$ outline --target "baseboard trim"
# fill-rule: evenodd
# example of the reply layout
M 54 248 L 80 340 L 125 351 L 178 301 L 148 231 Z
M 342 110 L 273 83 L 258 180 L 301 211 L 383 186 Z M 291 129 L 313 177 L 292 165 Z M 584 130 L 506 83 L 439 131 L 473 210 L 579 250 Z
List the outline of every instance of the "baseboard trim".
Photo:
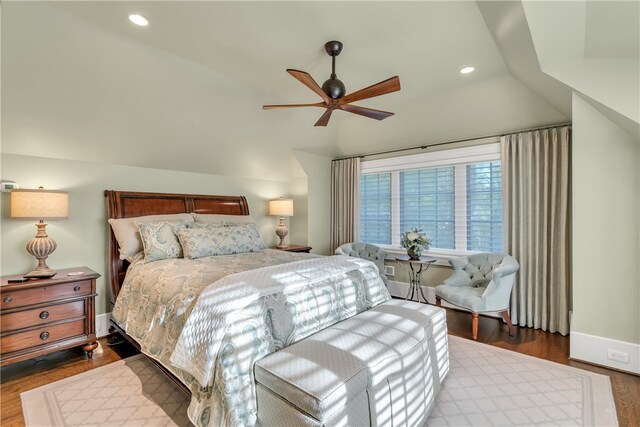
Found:
M 611 368 L 622 371 L 640 375 L 640 344 L 635 344 L 603 337 L 595 336 L 583 333 L 571 331 L 570 336 L 570 359 L 582 361 L 593 364 Z M 612 360 L 607 357 L 609 349 L 629 354 L 629 363 Z
M 108 330 L 110 325 L 111 313 L 107 313 L 96 315 L 96 334 L 98 338 L 106 336 L 109 334 Z
M 409 284 L 404 282 L 388 280 L 387 287 L 390 293 L 393 297 L 405 299 L 409 291 Z M 427 286 L 421 286 L 424 294 L 430 304 L 435 304 L 435 288 Z M 470 311 L 460 307 L 450 304 L 445 301 L 441 301 L 441 307 L 450 308 L 462 311 Z M 483 312 L 482 314 L 490 317 L 501 318 L 500 314 L 491 312 L 485 313 Z M 414 296 L 414 301 L 418 301 L 417 296 Z M 420 295 L 420 301 L 422 301 L 422 295 Z

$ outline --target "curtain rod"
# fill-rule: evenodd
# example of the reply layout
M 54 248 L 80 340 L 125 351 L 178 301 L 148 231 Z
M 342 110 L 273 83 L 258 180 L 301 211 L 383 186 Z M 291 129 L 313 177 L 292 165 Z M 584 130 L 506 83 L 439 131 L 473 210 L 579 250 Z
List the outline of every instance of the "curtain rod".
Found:
M 399 152 L 421 149 L 426 149 L 439 146 L 465 142 L 489 138 L 502 137 L 511 134 L 534 131 L 566 126 L 571 127 L 572 123 L 569 122 L 539 127 L 505 132 L 500 134 L 496 134 L 478 137 L 454 140 L 450 141 L 427 145 L 423 145 L 405 148 L 395 149 L 369 153 L 344 157 L 331 160 L 336 161 L 355 158 L 362 158 L 372 156 L 396 153 Z

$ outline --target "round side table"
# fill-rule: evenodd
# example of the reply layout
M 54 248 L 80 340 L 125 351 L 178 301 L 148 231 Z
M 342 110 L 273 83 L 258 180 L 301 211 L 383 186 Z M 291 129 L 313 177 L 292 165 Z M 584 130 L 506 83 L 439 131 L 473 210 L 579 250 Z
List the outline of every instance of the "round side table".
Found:
M 425 303 L 429 303 L 423 292 L 421 286 L 421 276 L 422 272 L 427 270 L 432 263 L 436 262 L 436 258 L 426 256 L 422 256 L 418 259 L 412 259 L 407 255 L 395 256 L 396 262 L 409 264 L 410 269 L 409 274 L 409 291 L 405 300 L 413 300 L 414 294 L 421 303 L 419 294 L 422 295 Z

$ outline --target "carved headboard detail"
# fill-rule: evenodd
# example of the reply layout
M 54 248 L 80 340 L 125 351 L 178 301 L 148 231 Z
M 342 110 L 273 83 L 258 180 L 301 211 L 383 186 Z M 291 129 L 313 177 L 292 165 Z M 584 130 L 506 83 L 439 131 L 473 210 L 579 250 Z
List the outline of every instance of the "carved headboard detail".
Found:
M 105 195 L 107 203 L 107 218 L 125 218 L 152 215 L 182 213 L 218 214 L 235 215 L 249 215 L 249 208 L 245 196 L 194 195 L 188 194 L 151 193 L 141 192 L 129 192 L 106 190 Z M 125 276 L 129 263 L 120 259 L 117 242 L 110 226 L 109 228 L 109 278 L 112 290 L 111 303 L 115 303 Z

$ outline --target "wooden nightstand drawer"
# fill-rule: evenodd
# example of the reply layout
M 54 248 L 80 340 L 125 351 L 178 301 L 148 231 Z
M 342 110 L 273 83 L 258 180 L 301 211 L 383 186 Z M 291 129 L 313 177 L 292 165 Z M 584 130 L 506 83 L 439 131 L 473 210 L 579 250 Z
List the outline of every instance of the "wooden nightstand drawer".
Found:
M 95 311 L 96 279 L 101 276 L 86 266 L 59 270 L 56 275 L 50 278 L 42 278 L 23 281 L 21 275 L 0 277 L 0 366 L 40 356 L 63 349 L 80 346 L 87 352 L 88 358 L 92 358 L 93 352 L 97 346 L 95 324 Z
M 52 326 L 45 326 L 29 331 L 3 336 L 0 340 L 1 353 L 3 354 L 38 346 L 68 338 L 85 334 L 85 320 L 81 319 L 75 321 L 59 324 Z
M 7 332 L 23 328 L 50 323 L 73 318 L 84 316 L 85 310 L 85 301 L 81 300 L 74 302 L 63 304 L 49 306 L 28 310 L 6 314 L 0 316 L 0 328 L 3 332 Z
M 0 300 L 0 307 L 4 310 L 41 303 L 46 303 L 58 300 L 91 294 L 92 284 L 91 280 L 84 280 L 82 281 L 22 289 L 17 289 L 12 292 L 2 292 Z

